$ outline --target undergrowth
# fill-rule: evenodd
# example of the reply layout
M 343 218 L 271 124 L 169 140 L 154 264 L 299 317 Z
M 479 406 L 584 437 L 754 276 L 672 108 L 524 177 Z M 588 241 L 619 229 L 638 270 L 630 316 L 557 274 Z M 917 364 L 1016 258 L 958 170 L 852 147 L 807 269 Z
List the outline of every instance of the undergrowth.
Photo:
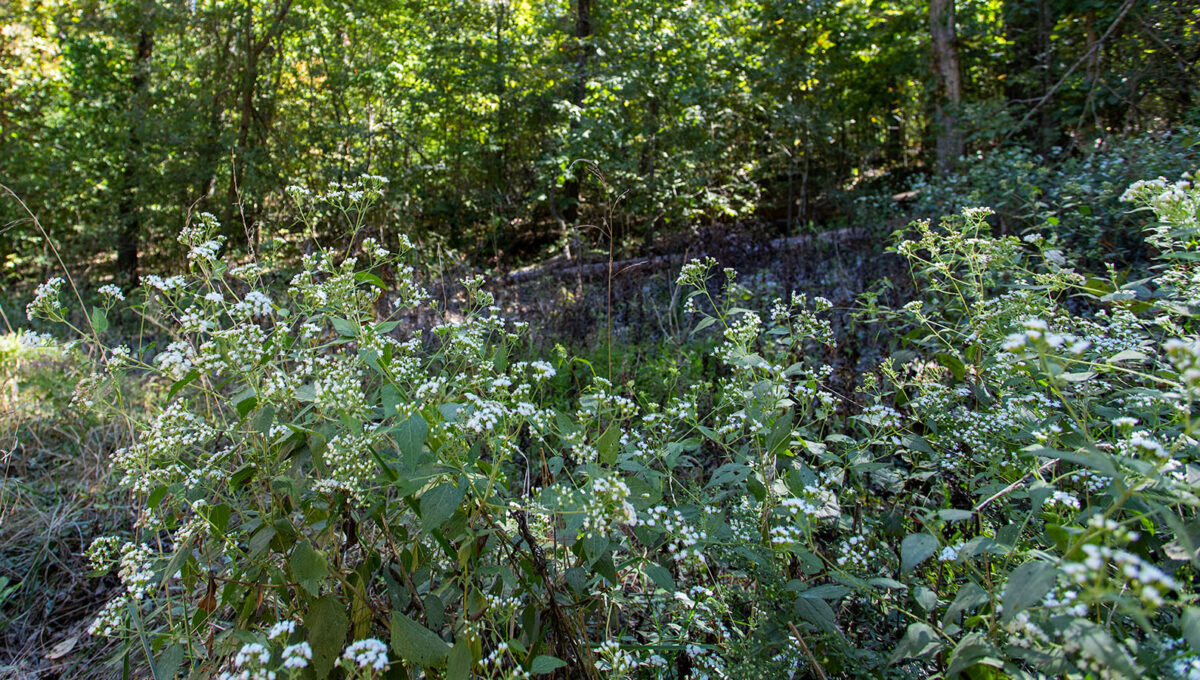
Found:
M 915 294 L 903 307 L 866 294 L 850 309 L 800 291 L 770 296 L 712 259 L 692 260 L 677 273 L 680 339 L 581 358 L 563 349 L 540 354 L 524 324 L 503 319 L 479 276 L 464 280 L 465 302 L 441 305 L 416 283 L 411 243 L 399 235 L 385 242 L 358 233 L 385 180 L 369 176 L 316 197 L 296 187 L 290 193 L 305 221 L 319 204 L 344 216 L 350 237 L 337 246 L 310 239 L 299 271 L 284 285 L 271 284 L 269 260 L 231 267 L 222 260 L 217 220 L 203 215 L 179 235 L 192 263 L 188 276 L 150 277 L 138 292 L 102 288 L 105 303 L 72 313 L 67 281 L 53 278 L 38 289 L 28 316 L 66 327 L 92 358 L 71 398 L 129 437 L 103 467 L 134 509 L 131 531 L 100 537 L 86 551 L 93 569 L 120 584 L 88 627 L 91 636 L 113 640 L 112 668 L 131 664 L 161 678 L 425 678 L 1108 677 L 1190 677 L 1200 669 L 1200 609 L 1193 606 L 1200 537 L 1195 400 L 1200 394 L 1200 337 L 1197 333 L 1200 189 L 1188 177 L 1136 183 L 1121 193 L 1144 227 L 1149 277 L 1132 279 L 1118 267 L 1088 269 L 1088 252 L 1064 244 L 1054 231 L 994 236 L 989 209 L 969 208 L 936 223 L 920 221 L 894 235 L 894 252 L 908 263 Z M 879 362 L 835 365 L 838 345 L 884 327 L 893 344 Z M 109 318 L 130 309 L 168 338 L 139 346 L 110 342 Z M 437 321 L 428 333 L 408 332 L 401 318 L 430 308 Z M 54 345 L 46 336 L 26 334 L 26 345 Z

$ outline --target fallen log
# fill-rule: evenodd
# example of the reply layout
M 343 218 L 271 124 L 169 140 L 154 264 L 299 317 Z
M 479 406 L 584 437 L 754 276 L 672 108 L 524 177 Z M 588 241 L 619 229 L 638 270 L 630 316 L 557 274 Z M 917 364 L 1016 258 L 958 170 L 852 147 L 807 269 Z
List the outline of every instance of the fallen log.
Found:
M 613 277 L 634 269 L 658 269 L 682 264 L 685 258 L 706 256 L 705 251 L 698 251 L 639 257 L 607 262 L 570 263 L 561 255 L 544 262 L 510 272 L 499 281 L 502 285 L 514 285 L 546 277 L 593 279 L 607 276 L 611 270 Z M 806 247 L 818 242 L 845 243 L 867 238 L 869 232 L 865 228 L 851 227 L 816 234 L 776 238 L 764 244 L 764 250 L 774 251 Z

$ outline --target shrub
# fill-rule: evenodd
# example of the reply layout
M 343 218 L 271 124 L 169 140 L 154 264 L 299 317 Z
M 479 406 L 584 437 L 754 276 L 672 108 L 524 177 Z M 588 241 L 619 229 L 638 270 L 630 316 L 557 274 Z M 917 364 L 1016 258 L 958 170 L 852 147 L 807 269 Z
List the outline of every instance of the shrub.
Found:
M 139 511 L 134 539 L 100 539 L 90 552 L 99 571 L 116 568 L 125 589 L 91 625 L 152 659 L 158 676 L 295 677 L 524 677 L 739 677 L 947 674 L 986 677 L 1171 675 L 1200 664 L 1183 639 L 1196 641 L 1200 609 L 1189 606 L 1197 557 L 1195 399 L 1200 388 L 1200 344 L 1194 324 L 1199 188 L 1185 181 L 1138 183 L 1125 196 L 1156 216 L 1147 238 L 1162 262 L 1153 279 L 1127 283 L 1082 272 L 1047 238 L 990 237 L 986 210 L 970 209 L 937 225 L 920 221 L 896 249 L 911 262 L 921 296 L 898 310 L 873 308 L 865 320 L 890 324 L 899 345 L 854 394 L 838 394 L 817 349 L 834 343 L 825 300 L 798 295 L 751 304 L 731 269 L 714 277 L 715 261 L 693 261 L 678 274 L 696 335 L 714 333 L 718 378 L 677 387 L 663 404 L 617 387 L 562 352 L 549 361 L 526 357 L 524 327 L 502 319 L 479 278 L 465 280 L 467 305 L 425 336 L 402 337 L 398 314 L 428 302 L 400 253 L 365 240 L 358 255 L 315 245 L 286 290 L 266 290 L 258 267 L 228 268 L 217 258 L 216 221 L 204 219 L 180 236 L 192 252 L 192 276 L 148 279 L 140 311 L 175 336 L 157 355 L 107 348 L 94 388 L 127 370 L 144 371 L 169 384 L 167 404 L 149 413 L 122 409 L 120 397 L 90 400 L 129 421 L 135 439 L 112 462 Z M 320 197 L 292 196 L 336 203 L 353 224 L 378 193 L 378 178 Z M 379 316 L 383 266 L 396 267 L 399 289 Z M 45 290 L 30 313 L 62 320 L 54 289 Z

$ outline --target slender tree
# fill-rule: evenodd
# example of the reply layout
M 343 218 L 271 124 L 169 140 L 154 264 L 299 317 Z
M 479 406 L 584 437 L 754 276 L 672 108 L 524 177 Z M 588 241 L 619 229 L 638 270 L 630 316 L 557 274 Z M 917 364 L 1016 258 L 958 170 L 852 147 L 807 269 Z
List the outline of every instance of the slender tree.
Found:
M 962 101 L 961 69 L 958 54 L 954 0 L 931 0 L 929 10 L 932 59 L 935 73 L 935 109 L 934 122 L 936 129 L 936 156 L 938 169 L 944 174 L 952 171 L 957 161 L 963 155 L 963 139 L 958 116 Z
M 117 269 L 124 284 L 131 287 L 137 285 L 139 277 L 139 254 L 142 226 L 139 192 L 142 158 L 143 131 L 146 114 L 151 64 L 154 49 L 153 2 L 141 2 L 138 12 L 136 37 L 130 81 L 130 98 L 128 104 L 128 142 L 123 164 L 118 212 L 120 225 L 117 247 Z

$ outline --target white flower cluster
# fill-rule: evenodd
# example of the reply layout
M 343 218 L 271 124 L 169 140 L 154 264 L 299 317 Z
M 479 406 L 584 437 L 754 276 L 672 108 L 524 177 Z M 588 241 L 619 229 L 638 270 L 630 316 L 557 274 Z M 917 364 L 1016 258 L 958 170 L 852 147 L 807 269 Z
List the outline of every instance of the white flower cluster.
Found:
M 158 365 L 161 370 L 174 380 L 179 380 L 188 374 L 192 369 L 196 360 L 196 352 L 189 343 L 181 341 L 169 343 L 166 348 L 154 357 L 154 363 Z
M 364 668 L 379 671 L 386 670 L 389 664 L 387 646 L 378 639 L 368 638 L 353 642 L 344 650 L 343 658 L 358 668 Z
M 308 642 L 301 642 L 286 646 L 282 652 L 282 666 L 286 669 L 301 669 L 307 667 L 312 660 L 313 652 Z
M 33 300 L 26 307 L 27 318 L 32 321 L 37 318 L 41 318 L 52 321 L 61 320 L 66 311 L 60 300 L 60 294 L 65 281 L 62 277 L 54 277 L 36 287 Z
M 1009 334 L 1001 347 L 1007 351 L 1016 353 L 1025 349 L 1028 344 L 1036 346 L 1043 345 L 1053 348 L 1060 348 L 1066 341 L 1066 336 L 1050 332 L 1048 323 L 1044 320 L 1039 318 L 1027 318 L 1021 321 L 1021 326 L 1025 330 Z
M 120 287 L 113 284 L 107 284 L 98 288 L 98 292 L 113 301 L 123 301 L 126 299 L 124 293 Z
M 286 638 L 296 631 L 296 623 L 294 620 L 283 620 L 272 625 L 267 634 L 268 640 L 274 640 L 281 637 Z
M 241 373 L 249 371 L 261 362 L 267 337 L 266 331 L 252 323 L 242 323 L 232 327 L 213 332 L 208 340 L 200 345 L 195 362 L 199 369 L 212 373 Z
M 1060 490 L 1055 490 L 1051 496 L 1046 500 L 1045 505 L 1051 508 L 1058 506 L 1064 508 L 1079 510 L 1081 507 L 1080 500 L 1075 496 L 1067 492 Z
M 629 502 L 630 490 L 622 479 L 614 477 L 599 477 L 592 479 L 590 489 L 584 500 L 584 518 L 582 531 L 604 535 L 618 525 L 636 526 L 638 522 L 636 510 Z
M 393 299 L 393 308 L 397 310 L 416 310 L 430 300 L 430 296 L 427 290 L 418 281 L 416 270 L 412 266 L 405 264 L 396 266 L 395 283 L 397 294 Z
M 268 317 L 274 313 L 274 305 L 271 299 L 265 293 L 256 290 L 247 293 L 245 297 L 231 308 L 231 315 L 237 317 L 251 318 L 256 317 Z
M 683 265 L 676 279 L 677 285 L 684 286 L 694 286 L 699 287 L 703 286 L 710 270 L 718 264 L 713 257 L 706 257 L 702 259 L 693 259 Z
M 37 331 L 18 329 L 17 335 L 18 341 L 21 347 L 29 349 L 33 349 L 53 346 L 55 342 L 54 337 L 47 333 L 41 333 Z
M 607 640 L 595 648 L 595 652 L 600 661 L 597 667 L 609 673 L 609 677 L 619 678 L 628 675 L 638 666 L 638 661 L 632 654 L 621 647 L 620 643 L 614 640 Z
M 467 402 L 471 405 L 467 419 L 462 424 L 462 429 L 478 434 L 482 434 L 492 431 L 508 414 L 506 407 L 498 401 L 483 399 L 469 392 L 465 397 Z
M 152 563 L 152 552 L 148 545 L 127 543 L 122 546 L 122 553 L 119 565 L 118 574 L 128 594 L 135 600 L 141 600 L 147 592 L 153 589 L 154 573 Z
M 390 255 L 390 251 L 385 248 L 373 237 L 364 238 L 361 244 L 363 252 L 376 259 L 383 259 Z
M 346 360 L 339 360 L 333 357 L 323 356 L 306 362 L 304 373 L 314 378 L 313 387 L 317 406 L 326 411 L 336 413 L 359 413 L 366 409 L 365 398 L 362 388 L 362 374 L 358 365 Z
M 126 628 L 128 621 L 129 609 L 131 602 L 127 595 L 121 595 L 109 601 L 86 628 L 89 635 L 111 637 L 121 632 Z
M 555 368 L 547 361 L 540 360 L 531 362 L 518 362 L 512 365 L 513 372 L 523 373 L 528 369 L 534 380 L 539 382 L 553 378 L 556 374 Z
M 142 431 L 141 440 L 135 445 L 117 450 L 113 455 L 113 469 L 124 473 L 119 484 L 138 493 L 149 493 L 158 485 L 179 481 L 188 474 L 181 463 L 187 453 L 211 440 L 215 435 L 215 430 L 203 420 L 190 411 L 183 402 L 176 401 L 157 416 L 150 426 Z
M 677 562 L 692 560 L 701 563 L 705 563 L 704 542 L 708 539 L 705 531 L 694 526 L 677 510 L 662 505 L 648 508 L 640 521 L 641 525 L 663 532 L 667 537 L 666 549 L 670 557 Z
M 1194 342 L 1188 342 L 1178 339 L 1172 339 L 1162 345 L 1184 384 L 1193 392 L 1200 391 L 1200 343 Z
M 141 279 L 145 284 L 161 292 L 165 293 L 186 287 L 185 279 L 181 276 L 176 275 L 165 278 L 155 275 L 149 275 Z
M 217 680 L 276 680 L 277 675 L 275 671 L 266 667 L 271 662 L 271 653 L 263 644 L 254 642 L 244 644 L 239 650 L 232 661 L 232 666 L 240 671 L 224 671 L 217 676 Z
M 339 434 L 329 441 L 323 457 L 329 468 L 329 478 L 319 482 L 313 487 L 326 492 L 337 490 L 344 491 L 359 503 L 367 500 L 366 489 L 377 473 L 377 466 L 371 452 L 374 445 L 370 434 Z
M 1155 565 L 1146 562 L 1139 556 L 1124 550 L 1093 544 L 1085 544 L 1082 549 L 1086 556 L 1083 562 L 1068 562 L 1062 565 L 1062 570 L 1073 583 L 1080 586 L 1101 586 L 1109 577 L 1109 568 L 1124 579 L 1125 585 L 1149 607 L 1158 607 L 1164 603 L 1163 594 L 1179 589 L 1178 583 Z
M 836 562 L 840 567 L 857 569 L 875 573 L 885 571 L 887 555 L 872 544 L 869 536 L 862 534 L 854 534 L 842 540 L 839 547 Z

